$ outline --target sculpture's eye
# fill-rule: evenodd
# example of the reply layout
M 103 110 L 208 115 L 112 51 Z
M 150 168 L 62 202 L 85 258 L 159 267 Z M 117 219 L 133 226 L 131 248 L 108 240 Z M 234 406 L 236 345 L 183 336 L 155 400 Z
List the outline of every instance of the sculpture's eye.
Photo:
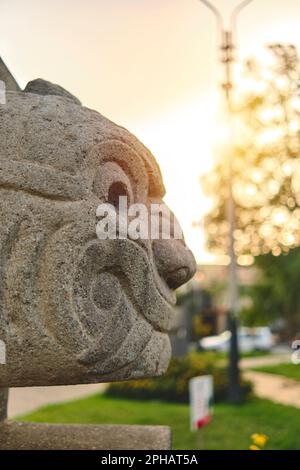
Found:
M 123 182 L 113 182 L 109 188 L 108 193 L 108 200 L 107 202 L 111 204 L 115 207 L 117 208 L 119 207 L 120 197 L 127 197 L 127 202 L 130 202 L 130 197 L 129 192 L 126 186 Z
M 118 209 L 119 205 L 119 201 L 120 197 L 127 197 L 127 201 L 128 205 L 133 203 L 136 199 L 135 191 L 136 187 L 132 183 L 130 178 L 118 164 L 114 162 L 105 162 L 97 171 L 95 177 L 93 187 L 95 194 L 104 202 L 108 202 Z

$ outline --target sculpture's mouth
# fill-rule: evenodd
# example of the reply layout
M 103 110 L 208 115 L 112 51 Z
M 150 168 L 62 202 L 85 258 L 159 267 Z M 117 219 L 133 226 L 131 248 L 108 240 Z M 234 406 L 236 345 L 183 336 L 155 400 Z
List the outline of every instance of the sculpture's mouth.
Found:
M 99 251 L 100 258 L 105 256 L 104 250 L 108 250 L 107 257 L 108 261 L 102 272 L 95 273 L 97 281 L 93 284 L 97 286 L 99 291 L 111 290 L 104 303 L 102 294 L 97 301 L 94 291 L 92 295 L 93 301 L 92 310 L 89 314 L 95 317 L 93 324 L 100 319 L 99 326 L 100 337 L 90 330 L 90 338 L 88 347 L 80 354 L 79 361 L 85 365 L 93 366 L 98 373 L 105 373 L 125 367 L 136 359 L 148 348 L 150 343 L 154 341 L 153 352 L 156 347 L 160 349 L 166 340 L 166 333 L 172 329 L 174 318 L 174 312 L 173 308 L 176 302 L 175 294 L 160 276 L 150 255 L 138 244 L 130 240 L 114 240 L 104 243 Z M 97 248 L 93 245 L 93 263 L 97 255 Z M 115 354 L 105 354 L 110 348 L 116 350 Z M 99 287 L 99 280 L 102 276 L 104 280 L 101 287 Z M 86 313 L 83 323 L 86 328 Z M 164 354 L 162 350 L 154 354 Z

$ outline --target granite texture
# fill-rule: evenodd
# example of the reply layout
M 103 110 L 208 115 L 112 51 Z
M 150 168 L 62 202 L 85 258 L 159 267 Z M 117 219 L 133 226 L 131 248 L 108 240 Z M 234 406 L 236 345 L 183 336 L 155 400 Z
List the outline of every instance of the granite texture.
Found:
M 171 434 L 168 427 L 160 426 L 109 425 L 69 425 L 5 422 L 0 425 L 0 449 L 5 450 L 106 450 L 166 450 L 171 448 Z
M 43 95 L 26 92 L 7 92 L 7 105 L 0 106 L 0 337 L 7 345 L 7 364 L 0 366 L 0 387 L 89 383 L 157 376 L 165 372 L 169 362 L 171 350 L 168 334 L 173 322 L 174 289 L 191 278 L 195 270 L 194 258 L 182 240 L 133 240 L 129 239 L 99 240 L 96 235 L 96 208 L 102 202 L 110 202 L 118 188 L 127 194 L 131 203 L 161 202 L 164 195 L 164 188 L 159 168 L 153 156 L 133 135 L 96 112 L 81 106 L 60 90 L 60 96 L 53 95 L 54 85 L 38 80 L 36 87 L 33 81 L 29 88 L 33 90 L 43 89 Z

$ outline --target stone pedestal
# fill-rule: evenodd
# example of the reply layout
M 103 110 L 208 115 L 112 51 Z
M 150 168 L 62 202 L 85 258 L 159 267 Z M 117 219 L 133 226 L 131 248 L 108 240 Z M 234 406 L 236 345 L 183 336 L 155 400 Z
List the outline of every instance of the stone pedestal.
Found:
M 171 448 L 171 434 L 169 427 L 155 426 L 101 425 L 75 425 L 43 424 L 12 422 L 7 421 L 0 424 L 0 449 L 7 450 L 115 450 L 167 450 Z

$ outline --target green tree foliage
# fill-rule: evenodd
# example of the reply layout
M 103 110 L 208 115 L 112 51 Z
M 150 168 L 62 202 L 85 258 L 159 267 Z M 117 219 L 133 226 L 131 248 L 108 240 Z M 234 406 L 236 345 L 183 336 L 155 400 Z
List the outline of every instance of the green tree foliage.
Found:
M 232 115 L 233 139 L 220 149 L 217 162 L 213 170 L 202 179 L 204 190 L 213 202 L 213 206 L 205 221 L 209 249 L 220 254 L 227 253 L 228 231 L 226 212 L 228 193 L 228 157 L 233 161 L 233 194 L 236 206 L 235 250 L 238 256 L 245 254 L 255 256 L 268 253 L 278 256 L 282 252 L 287 253 L 290 249 L 300 245 L 300 95 L 299 91 L 300 75 L 299 57 L 296 48 L 292 46 L 273 45 L 268 50 L 267 59 L 263 65 L 252 59 L 244 64 L 233 95 Z
M 247 287 L 244 293 L 250 300 L 250 304 L 242 310 L 241 314 L 245 323 L 249 325 L 262 325 L 280 319 L 284 320 L 284 336 L 289 339 L 295 338 L 300 332 L 300 248 L 298 247 L 285 254 L 275 257 L 270 253 L 256 258 L 256 265 L 259 270 L 259 274 L 256 281 L 253 285 Z

